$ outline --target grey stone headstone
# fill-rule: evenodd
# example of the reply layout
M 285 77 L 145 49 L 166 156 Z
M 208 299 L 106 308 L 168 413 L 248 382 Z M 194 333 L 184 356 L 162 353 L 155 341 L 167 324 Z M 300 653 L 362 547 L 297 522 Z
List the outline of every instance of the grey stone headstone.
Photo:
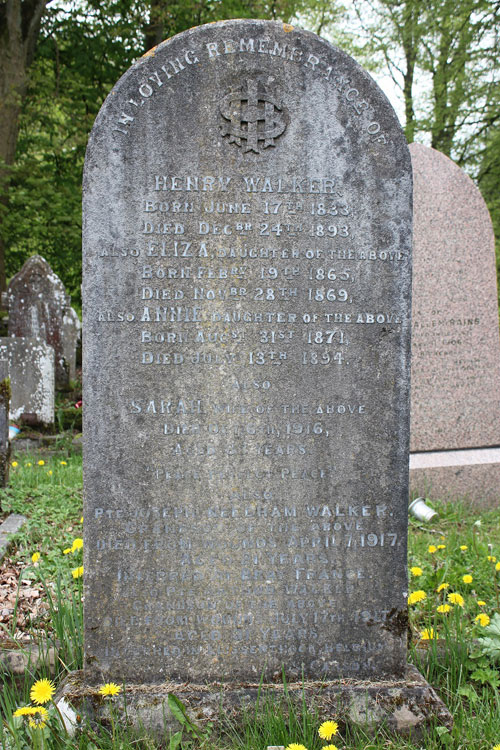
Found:
M 0 342 L 0 363 L 6 363 L 10 382 L 11 397 L 10 402 L 10 419 L 16 421 L 25 418 L 32 424 L 51 425 L 54 421 L 55 373 L 55 358 L 53 348 L 45 343 L 33 338 L 22 338 L 1 337 Z
M 36 255 L 29 258 L 19 272 L 12 278 L 7 291 L 8 298 L 9 320 L 8 332 L 10 337 L 18 337 L 35 338 L 46 343 L 54 349 L 57 387 L 65 387 L 69 382 L 69 366 L 66 360 L 63 339 L 63 323 L 65 314 L 70 310 L 70 299 L 61 280 L 42 256 Z
M 88 146 L 84 182 L 84 325 L 85 667 L 87 680 L 138 682 L 281 679 L 282 664 L 290 679 L 403 675 L 406 658 L 406 540 L 408 491 L 410 298 L 411 294 L 411 168 L 408 148 L 393 109 L 368 74 L 350 57 L 313 34 L 271 21 L 227 21 L 192 29 L 156 47 L 133 66 L 114 87 L 97 118 Z
M 63 317 L 62 338 L 62 343 L 63 355 L 68 367 L 69 378 L 74 380 L 76 372 L 76 357 L 78 344 L 81 336 L 81 323 L 77 313 L 72 307 L 68 307 L 64 313 Z

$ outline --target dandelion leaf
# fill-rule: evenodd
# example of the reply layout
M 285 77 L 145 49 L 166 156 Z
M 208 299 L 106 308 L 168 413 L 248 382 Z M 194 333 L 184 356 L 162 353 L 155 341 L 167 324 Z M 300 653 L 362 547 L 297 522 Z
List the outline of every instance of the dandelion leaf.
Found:
M 173 694 L 169 692 L 167 702 L 168 700 L 168 706 L 173 715 L 182 726 L 186 726 L 190 723 L 186 713 L 186 709 L 183 703 Z
M 500 660 L 500 615 L 496 612 L 492 618 L 490 624 L 484 628 L 485 635 L 477 640 L 480 642 L 482 653 L 495 660 Z

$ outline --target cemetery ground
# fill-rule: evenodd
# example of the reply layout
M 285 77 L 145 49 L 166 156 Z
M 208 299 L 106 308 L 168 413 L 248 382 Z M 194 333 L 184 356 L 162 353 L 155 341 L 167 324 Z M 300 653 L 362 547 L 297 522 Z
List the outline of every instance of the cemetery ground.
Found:
M 285 689 L 281 703 L 267 700 L 263 694 L 256 708 L 236 721 L 224 716 L 216 727 L 183 718 L 182 706 L 172 699 L 172 706 L 184 723 L 177 734 L 161 741 L 135 735 L 116 717 L 123 686 L 107 687 L 101 700 L 109 702 L 110 722 L 96 726 L 81 718 L 75 737 L 68 737 L 51 696 L 68 672 L 82 667 L 82 523 L 81 455 L 67 449 L 71 442 L 63 440 L 58 451 L 48 454 L 13 454 L 9 486 L 1 492 L 2 516 L 22 512 L 28 519 L 0 565 L 0 645 L 5 656 L 16 647 L 25 659 L 24 673 L 9 674 L 4 655 L 0 736 L 2 749 L 36 747 L 43 748 L 189 748 L 261 750 L 270 745 L 291 745 L 294 750 L 319 750 L 328 746 L 343 749 L 437 750 L 441 748 L 487 750 L 500 748 L 500 509 L 480 510 L 459 502 L 436 506 L 440 517 L 425 528 L 413 519 L 410 523 L 409 564 L 410 658 L 446 703 L 454 717 L 453 731 L 437 725 L 419 741 L 391 736 L 380 730 L 374 737 L 344 724 L 342 716 L 321 716 L 310 706 L 291 704 Z M 338 724 L 335 735 L 323 730 L 323 740 L 317 730 L 327 720 Z M 31 706 L 29 714 L 21 709 Z

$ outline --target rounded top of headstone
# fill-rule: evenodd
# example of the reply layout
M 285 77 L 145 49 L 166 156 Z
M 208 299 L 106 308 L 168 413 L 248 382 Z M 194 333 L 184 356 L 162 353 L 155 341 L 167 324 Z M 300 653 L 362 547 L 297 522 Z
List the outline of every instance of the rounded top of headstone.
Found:
M 64 286 L 62 282 L 52 269 L 47 260 L 40 255 L 36 254 L 27 259 L 20 271 L 13 276 L 9 286 L 10 291 L 20 283 L 25 284 L 27 281 L 32 282 L 35 280 L 43 279 L 53 283 L 55 287 L 59 287 L 64 291 Z
M 47 275 L 53 272 L 46 259 L 37 253 L 27 259 L 19 272 L 13 277 L 12 281 L 22 275 L 37 273 Z
M 469 200 L 474 202 L 467 204 L 466 200 L 461 208 L 466 210 L 484 223 L 483 231 L 486 230 L 491 236 L 491 241 L 494 242 L 493 229 L 489 212 L 486 204 L 478 187 L 456 162 L 443 153 L 435 149 L 413 141 L 409 147 L 415 179 L 419 178 L 426 187 L 425 193 L 432 202 L 436 194 L 440 195 L 442 200 L 457 209 L 457 195 L 463 196 L 467 195 Z M 419 196 L 423 199 L 423 193 Z
M 480 244 L 488 257 L 494 244 L 494 232 L 488 208 L 477 185 L 451 158 L 436 149 L 414 142 L 409 145 L 415 183 L 422 187 L 414 194 L 419 197 L 414 207 L 419 219 L 422 211 L 421 219 L 425 224 L 428 220 L 427 210 L 431 210 L 433 224 L 439 220 L 436 214 L 440 214 L 439 222 L 443 225 L 450 224 L 450 228 L 466 254 L 468 243 L 463 241 L 466 233 L 474 244 L 475 232 L 479 232 L 482 238 Z M 419 231 L 418 242 L 423 241 L 422 231 Z
M 228 156 L 238 165 L 258 160 L 260 155 L 296 150 L 298 146 L 310 150 L 322 136 L 319 122 L 315 122 L 314 111 L 302 112 L 302 120 L 290 116 L 294 100 L 306 94 L 311 107 L 316 99 L 330 98 L 331 118 L 340 120 L 348 139 L 360 140 L 374 158 L 384 160 L 388 169 L 391 163 L 409 160 L 405 138 L 394 110 L 385 95 L 367 72 L 348 54 L 311 32 L 273 21 L 243 19 L 223 21 L 192 28 L 165 41 L 145 54 L 121 77 L 108 96 L 96 120 L 89 142 L 85 169 L 100 168 L 100 157 L 97 153 L 111 150 L 116 154 L 134 148 L 134 139 L 144 139 L 142 131 L 146 125 L 153 125 L 150 144 L 155 153 L 167 156 L 172 147 L 173 129 L 179 147 L 188 142 L 194 154 L 207 147 L 207 139 L 199 140 L 195 129 L 202 111 L 210 136 L 208 140 L 215 161 Z M 266 103 L 267 120 L 262 137 L 246 136 L 248 121 L 255 122 L 258 104 Z M 331 145 L 342 160 L 347 149 L 336 138 L 331 138 Z M 162 122 L 161 110 L 176 108 L 176 117 Z M 246 102 L 244 115 L 236 113 L 235 104 Z M 324 132 L 323 138 L 330 138 L 330 132 Z M 402 150 L 394 154 L 396 145 Z M 392 158 L 384 159 L 392 151 Z

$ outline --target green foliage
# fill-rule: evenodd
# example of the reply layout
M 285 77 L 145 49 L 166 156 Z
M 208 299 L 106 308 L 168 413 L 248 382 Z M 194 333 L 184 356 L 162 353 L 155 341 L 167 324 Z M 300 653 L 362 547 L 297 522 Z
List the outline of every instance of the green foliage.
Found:
M 16 161 L 11 173 L 8 207 L 4 208 L 2 216 L 2 235 L 8 247 L 6 265 L 8 277 L 13 275 L 30 255 L 38 253 L 45 257 L 62 280 L 76 304 L 80 306 L 81 262 L 81 195 L 82 173 L 87 137 L 101 104 L 114 83 L 133 61 L 140 51 L 140 36 L 135 25 L 136 12 L 131 3 L 85 3 L 73 2 L 49 6 L 43 20 L 36 58 L 30 70 L 29 85 L 21 116 Z
M 491 623 L 484 629 L 485 636 L 479 638 L 479 642 L 482 653 L 490 657 L 495 661 L 500 662 L 500 614 L 496 612 L 491 619 Z
M 490 123 L 485 130 L 482 140 L 482 150 L 478 153 L 473 167 L 477 170 L 477 178 L 478 184 L 488 206 L 492 219 L 496 242 L 497 275 L 499 294 L 500 295 L 500 175 L 500 106 L 497 100 L 497 105 L 492 105 Z M 500 90 L 495 93 L 500 98 Z
M 378 71 L 388 73 L 401 91 L 405 109 L 405 130 L 408 141 L 420 140 L 451 157 L 476 180 L 489 206 L 498 243 L 500 243 L 500 145 L 498 135 L 500 116 L 500 71 L 498 64 L 500 49 L 499 21 L 500 7 L 494 0 L 361 0 L 355 0 L 354 5 L 360 30 L 359 54 L 365 65 L 378 64 Z
M 192 743 L 196 747 L 202 748 L 206 745 L 210 737 L 212 730 L 212 723 L 210 722 L 203 728 L 199 727 L 189 716 L 185 706 L 175 694 L 169 693 L 167 698 L 168 706 L 172 715 L 178 722 L 181 726 L 181 730 L 173 734 L 169 740 L 169 750 L 175 750 L 182 745 L 183 748 L 191 747 Z M 184 732 L 188 735 L 189 739 L 183 741 L 183 736 Z
M 81 306 L 81 184 L 87 138 L 100 107 L 116 81 L 144 51 L 160 41 L 195 25 L 227 18 L 252 17 L 288 20 L 302 8 L 305 0 L 180 0 L 176 2 L 126 0 L 99 2 L 95 0 L 50 3 L 43 18 L 35 61 L 30 69 L 28 88 L 19 122 L 19 132 L 15 164 L 10 170 L 9 203 L 3 206 L 0 200 L 0 231 L 7 247 L 6 270 L 8 278 L 15 274 L 30 255 L 38 253 L 45 257 L 64 283 L 77 307 Z
M 82 409 L 74 406 L 58 407 L 56 413 L 56 419 L 59 431 L 62 432 L 66 430 L 77 431 L 82 432 Z
M 15 455 L 13 462 L 18 466 L 11 466 L 9 486 L 0 491 L 0 505 L 3 511 L 23 514 L 27 516 L 27 523 L 16 536 L 16 557 L 29 562 L 32 554 L 36 552 L 40 553 L 45 577 L 54 581 L 61 564 L 70 576 L 72 568 L 76 567 L 74 554 L 63 555 L 63 549 L 71 548 L 74 538 L 82 536 L 82 527 L 80 521 L 82 513 L 82 475 L 81 456 L 60 454 L 54 457 L 26 456 Z M 38 577 L 35 569 L 26 570 L 26 577 Z M 39 465 L 38 461 L 44 461 L 43 465 Z

